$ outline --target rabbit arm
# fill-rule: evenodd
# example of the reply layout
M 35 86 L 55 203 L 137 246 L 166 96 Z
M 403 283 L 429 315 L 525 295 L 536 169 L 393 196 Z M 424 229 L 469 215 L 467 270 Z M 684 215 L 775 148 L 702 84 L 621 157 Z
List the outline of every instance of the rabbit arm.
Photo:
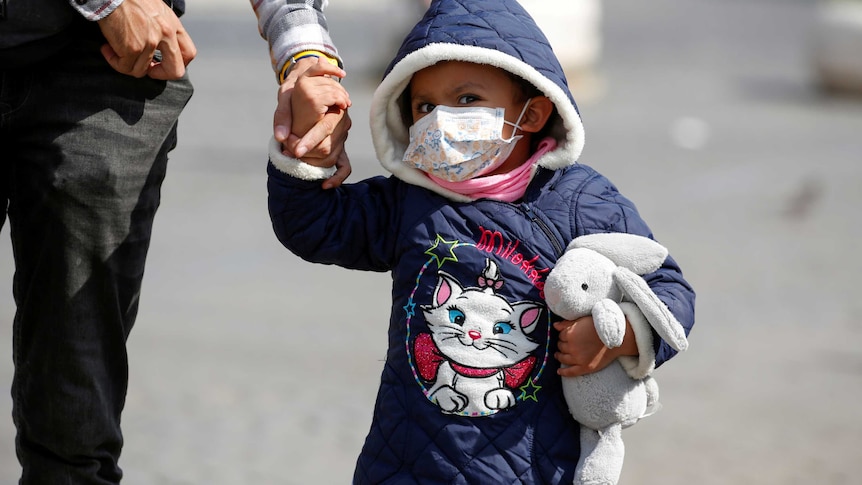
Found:
M 656 355 L 654 347 L 654 337 L 653 330 L 646 318 L 640 310 L 635 304 L 628 302 L 622 302 L 619 306 L 633 329 L 639 353 L 637 356 L 621 356 L 619 360 L 622 366 L 630 377 L 634 379 L 642 379 L 651 374 L 655 367 L 655 361 Z
M 625 316 L 617 303 L 609 299 L 603 299 L 595 304 L 592 310 L 593 321 L 598 335 L 601 341 L 609 348 L 615 348 L 621 346 L 623 342 L 625 334 L 626 326 Z

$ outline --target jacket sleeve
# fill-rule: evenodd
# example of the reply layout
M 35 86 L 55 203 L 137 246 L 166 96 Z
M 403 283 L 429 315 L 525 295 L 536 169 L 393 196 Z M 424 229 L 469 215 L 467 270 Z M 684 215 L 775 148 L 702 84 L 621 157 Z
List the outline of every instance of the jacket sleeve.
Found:
M 288 175 L 269 162 L 268 169 L 268 203 L 270 216 L 275 234 L 281 243 L 292 252 L 304 260 L 317 263 L 338 265 L 346 268 L 381 272 L 390 270 L 397 236 L 398 213 L 395 209 L 400 185 L 388 178 L 376 177 L 352 184 L 344 184 L 335 189 L 322 190 L 321 180 L 305 180 Z
M 293 55 L 308 50 L 320 51 L 340 61 L 336 48 L 330 37 L 325 17 L 323 12 L 329 0 L 250 0 L 258 20 L 258 26 L 261 36 L 269 43 L 272 66 L 277 76 L 281 73 L 284 66 Z
M 633 203 L 617 191 L 616 187 L 608 180 L 601 175 L 595 174 L 586 181 L 581 189 L 576 192 L 571 215 L 574 227 L 575 236 L 594 233 L 621 232 L 640 235 L 655 239 L 647 224 L 641 217 Z M 695 291 L 684 278 L 681 269 L 674 259 L 669 255 L 657 271 L 643 276 L 646 282 L 682 325 L 687 336 L 694 324 Z M 677 352 L 653 331 L 653 346 L 655 350 L 655 366 L 657 367 L 674 356 Z

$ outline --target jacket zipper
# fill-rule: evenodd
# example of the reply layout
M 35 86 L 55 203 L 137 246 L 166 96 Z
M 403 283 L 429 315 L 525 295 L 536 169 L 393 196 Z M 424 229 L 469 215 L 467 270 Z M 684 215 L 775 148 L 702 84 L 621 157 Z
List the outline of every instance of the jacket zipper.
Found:
M 527 204 L 521 204 L 522 209 L 530 219 L 534 223 L 542 230 L 553 246 L 558 259 L 563 255 L 563 248 L 558 240 L 547 224 L 535 214 L 531 206 Z

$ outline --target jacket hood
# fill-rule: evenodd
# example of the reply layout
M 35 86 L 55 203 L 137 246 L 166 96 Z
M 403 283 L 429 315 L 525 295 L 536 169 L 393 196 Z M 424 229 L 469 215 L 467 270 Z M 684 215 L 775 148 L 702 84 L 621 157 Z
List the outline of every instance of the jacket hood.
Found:
M 409 127 L 402 121 L 400 99 L 414 73 L 442 61 L 462 61 L 489 65 L 505 70 L 530 82 L 554 103 L 557 113 L 547 122 L 552 125 L 549 132 L 558 142 L 557 148 L 541 157 L 536 165 L 553 170 L 576 164 L 584 145 L 584 130 L 575 101 L 567 85 L 564 73 L 547 39 L 530 16 L 516 0 L 435 0 L 424 16 L 406 37 L 373 96 L 370 114 L 370 127 L 377 157 L 385 169 L 406 182 L 427 188 L 454 200 L 469 201 L 468 197 L 444 189 L 427 178 L 423 172 L 402 162 L 403 155 L 409 143 Z

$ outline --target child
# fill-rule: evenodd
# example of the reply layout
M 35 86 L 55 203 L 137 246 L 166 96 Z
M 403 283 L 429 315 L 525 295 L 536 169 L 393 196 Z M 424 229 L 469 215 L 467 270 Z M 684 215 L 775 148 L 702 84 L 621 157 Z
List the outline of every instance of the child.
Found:
M 371 428 L 355 468 L 354 483 L 571 483 L 579 453 L 578 425 L 567 411 L 552 349 L 557 348 L 557 334 L 543 298 L 544 277 L 574 237 L 595 232 L 624 232 L 652 236 L 632 204 L 605 177 L 577 162 L 584 140 L 579 114 L 550 46 L 531 18 L 514 0 L 438 0 L 407 37 L 372 99 L 371 128 L 377 156 L 392 177 L 375 177 L 327 191 L 320 186 L 330 172 L 283 156 L 277 142 L 271 146 L 268 185 L 270 214 L 277 237 L 291 251 L 309 261 L 371 271 L 390 271 L 393 283 L 388 350 Z M 573 374 L 593 371 L 622 355 L 637 355 L 635 362 L 645 373 L 673 356 L 675 352 L 655 335 L 629 329 L 623 347 L 607 350 L 593 333 L 582 331 L 560 348 L 566 356 L 584 347 L 592 364 L 565 369 Z M 670 257 L 661 269 L 645 278 L 688 331 L 693 324 L 694 293 Z M 321 79 L 308 76 L 337 72 L 320 64 L 297 82 L 294 99 L 312 99 Z M 328 107 L 337 96 L 316 98 Z M 573 322 L 558 322 L 559 330 Z

